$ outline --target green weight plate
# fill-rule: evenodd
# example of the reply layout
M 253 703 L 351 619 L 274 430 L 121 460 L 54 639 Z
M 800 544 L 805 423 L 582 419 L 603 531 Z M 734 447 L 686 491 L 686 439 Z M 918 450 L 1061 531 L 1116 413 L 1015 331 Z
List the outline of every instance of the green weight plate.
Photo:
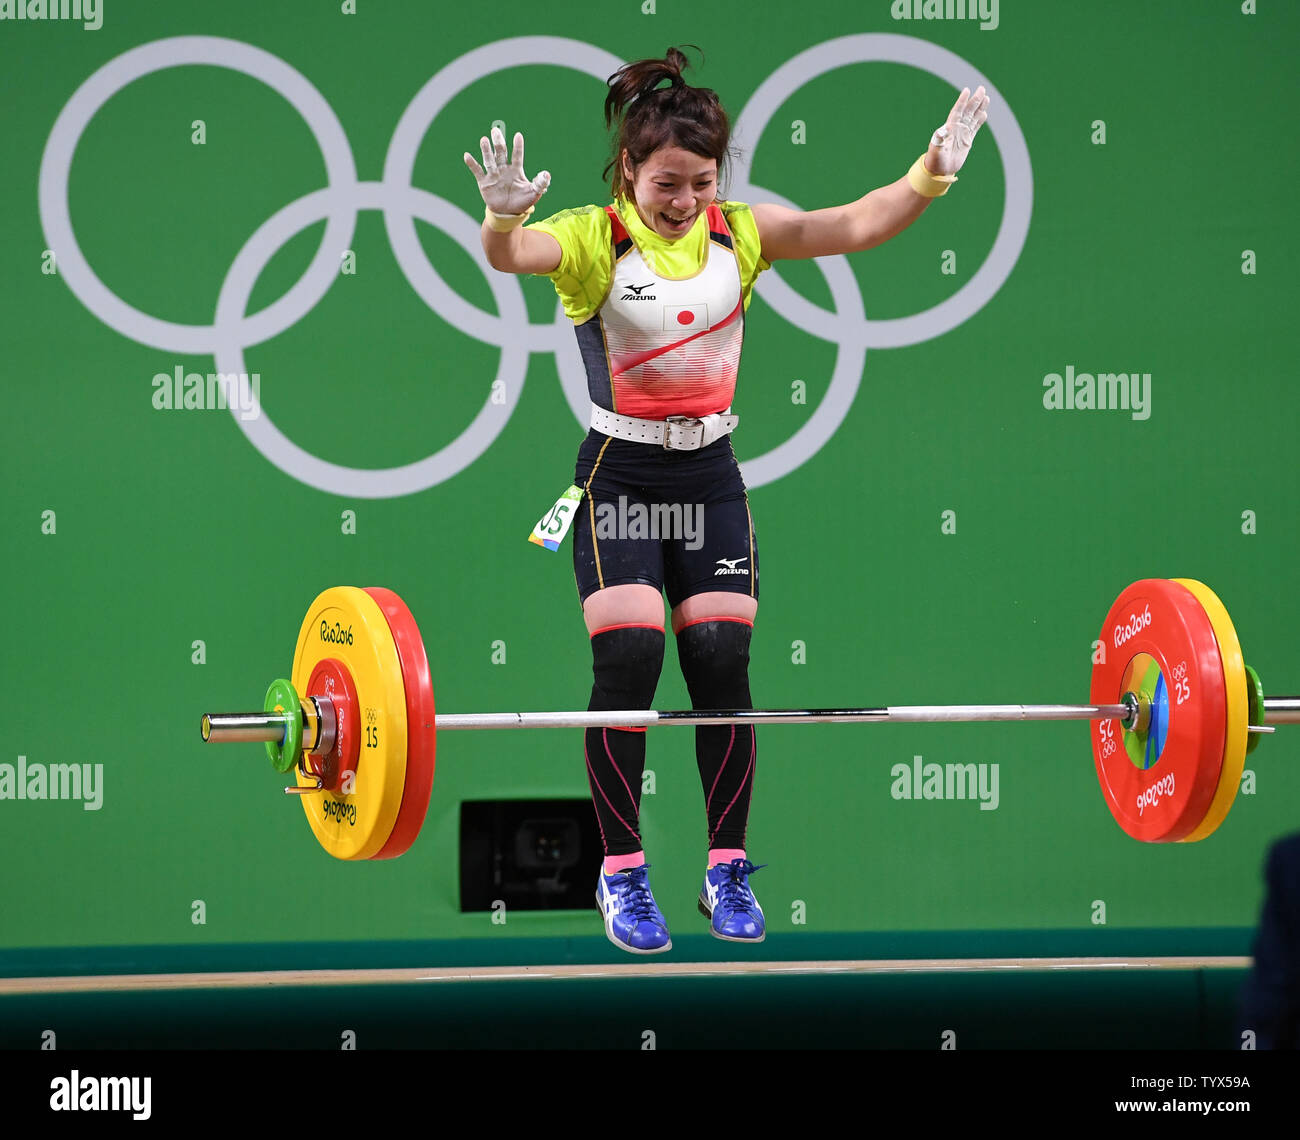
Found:
M 282 742 L 266 742 L 267 753 L 275 769 L 280 772 L 288 772 L 294 768 L 302 751 L 302 706 L 296 690 L 289 680 L 280 678 L 273 681 L 267 691 L 263 706 L 264 712 L 288 713 L 285 735 Z
M 1249 713 L 1248 724 L 1253 725 L 1263 725 L 1265 718 L 1264 691 L 1259 676 L 1253 668 L 1246 664 L 1245 669 L 1247 680 Z M 1261 736 L 1256 733 L 1248 733 L 1246 748 L 1247 753 L 1252 752 L 1257 746 Z

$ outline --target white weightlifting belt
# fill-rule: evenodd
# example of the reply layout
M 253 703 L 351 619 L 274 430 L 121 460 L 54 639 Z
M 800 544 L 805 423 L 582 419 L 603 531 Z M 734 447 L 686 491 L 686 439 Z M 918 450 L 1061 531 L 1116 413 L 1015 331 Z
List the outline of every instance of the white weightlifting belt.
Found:
M 592 404 L 590 426 L 605 435 L 675 450 L 694 450 L 702 448 L 733 431 L 740 420 L 736 414 L 716 413 L 701 417 L 671 416 L 663 420 L 650 420 L 620 415 Z

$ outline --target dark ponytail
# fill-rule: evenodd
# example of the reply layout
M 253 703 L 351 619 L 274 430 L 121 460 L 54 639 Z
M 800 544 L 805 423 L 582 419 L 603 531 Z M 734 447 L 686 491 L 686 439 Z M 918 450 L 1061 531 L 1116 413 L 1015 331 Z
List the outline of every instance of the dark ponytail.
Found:
M 662 146 L 675 146 L 706 158 L 717 160 L 720 182 L 731 135 L 728 117 L 714 90 L 688 86 L 681 76 L 689 61 L 681 49 L 670 47 L 664 59 L 648 59 L 627 64 L 608 79 L 609 92 L 604 104 L 605 127 L 614 129 L 612 156 L 602 175 L 609 179 L 612 197 L 633 197 L 632 190 L 624 176 L 621 155 L 626 148 L 631 164 L 636 167 Z

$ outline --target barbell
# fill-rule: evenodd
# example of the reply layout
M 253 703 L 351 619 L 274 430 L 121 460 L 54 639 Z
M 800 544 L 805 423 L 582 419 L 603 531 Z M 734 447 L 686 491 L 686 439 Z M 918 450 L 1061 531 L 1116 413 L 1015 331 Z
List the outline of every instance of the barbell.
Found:
M 429 663 L 417 624 L 399 595 L 383 587 L 326 589 L 312 602 L 300 627 L 290 678 L 272 681 L 260 712 L 203 714 L 200 733 L 204 742 L 262 741 L 278 771 L 297 770 L 297 784 L 284 790 L 299 796 L 315 837 L 329 854 L 345 860 L 398 857 L 413 844 L 427 812 L 434 775 L 437 730 L 853 723 L 983 722 L 1089 720 L 1098 781 L 1113 817 L 1127 834 L 1143 842 L 1198 841 L 1220 826 L 1234 800 L 1248 750 L 1277 724 L 1300 724 L 1300 697 L 1266 697 L 1256 672 L 1245 664 L 1232 622 L 1218 597 L 1205 584 L 1189 579 L 1143 579 L 1127 587 L 1111 606 L 1094 647 L 1089 705 L 931 705 L 825 709 L 533 712 L 436 715 Z

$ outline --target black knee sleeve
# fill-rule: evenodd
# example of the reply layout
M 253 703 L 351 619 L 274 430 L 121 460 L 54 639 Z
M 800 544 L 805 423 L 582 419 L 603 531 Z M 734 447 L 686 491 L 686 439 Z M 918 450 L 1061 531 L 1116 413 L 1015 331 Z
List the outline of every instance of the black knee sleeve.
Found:
M 639 807 L 645 751 L 645 729 L 586 729 L 584 747 L 589 782 L 606 855 L 632 854 L 640 850 Z M 662 628 L 641 626 L 615 626 L 591 635 L 594 680 L 589 706 L 590 711 L 639 710 L 651 708 L 664 656 L 665 636 Z
M 695 709 L 750 708 L 751 704 L 748 675 L 749 651 L 752 628 L 749 623 L 735 620 L 713 619 L 687 625 L 677 635 L 680 665 Z
M 594 683 L 589 708 L 594 711 L 650 708 L 661 670 L 665 646 L 665 635 L 662 628 L 639 626 L 612 626 L 591 636 Z
M 752 787 L 756 762 L 756 749 L 753 725 L 698 727 L 696 740 L 697 760 L 708 813 L 708 845 L 712 848 L 744 848 Z M 749 650 L 752 627 L 748 622 L 714 618 L 685 626 L 677 635 L 679 659 L 694 709 L 742 709 L 752 707 L 748 676 Z

